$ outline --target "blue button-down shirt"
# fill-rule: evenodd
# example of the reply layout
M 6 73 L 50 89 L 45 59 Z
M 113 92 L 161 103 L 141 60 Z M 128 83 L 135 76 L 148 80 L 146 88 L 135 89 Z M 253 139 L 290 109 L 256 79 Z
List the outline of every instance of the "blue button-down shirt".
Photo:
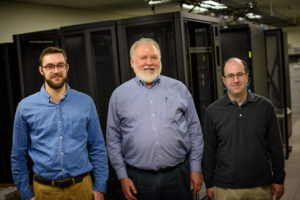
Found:
M 89 96 L 71 89 L 67 84 L 67 91 L 64 98 L 61 99 L 58 104 L 53 102 L 43 86 L 39 92 L 24 99 L 19 104 L 16 113 L 15 118 L 11 159 L 12 170 L 14 181 L 23 199 L 28 199 L 34 196 L 29 188 L 29 179 L 27 165 L 27 151 L 34 164 L 33 169 L 34 173 L 41 177 L 52 180 L 64 179 L 68 177 L 73 177 L 87 172 L 93 170 L 95 181 L 93 189 L 102 192 L 106 192 L 106 182 L 108 177 L 107 154 L 103 137 L 95 105 L 93 101 Z M 89 146 L 89 151 L 87 148 L 87 143 Z
M 156 170 L 176 165 L 184 161 L 189 153 L 190 171 L 201 171 L 201 164 L 203 149 L 203 138 L 200 124 L 191 95 L 186 87 L 179 81 L 164 76 L 160 76 L 149 89 L 143 82 L 136 77 L 118 87 L 113 93 L 110 100 L 106 134 L 108 153 L 111 163 L 115 170 L 119 179 L 127 177 L 126 163 L 141 169 L 152 170 Z

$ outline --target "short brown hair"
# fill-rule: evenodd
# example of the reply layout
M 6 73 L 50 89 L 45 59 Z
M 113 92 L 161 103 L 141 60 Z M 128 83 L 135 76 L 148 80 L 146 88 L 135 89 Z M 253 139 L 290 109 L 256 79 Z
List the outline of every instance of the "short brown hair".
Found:
M 67 64 L 67 57 L 66 52 L 62 49 L 57 47 L 51 46 L 47 47 L 41 52 L 39 59 L 39 63 L 41 67 L 42 65 L 43 59 L 45 55 L 50 54 L 52 54 L 59 53 L 63 55 L 66 62 Z
M 222 68 L 222 76 L 225 76 L 224 71 L 224 69 L 227 63 L 233 60 L 235 60 L 241 62 L 241 63 L 244 67 L 246 73 L 248 73 L 248 69 L 247 64 L 244 60 L 241 59 L 236 57 L 231 57 L 233 58 L 230 58 L 223 63 Z

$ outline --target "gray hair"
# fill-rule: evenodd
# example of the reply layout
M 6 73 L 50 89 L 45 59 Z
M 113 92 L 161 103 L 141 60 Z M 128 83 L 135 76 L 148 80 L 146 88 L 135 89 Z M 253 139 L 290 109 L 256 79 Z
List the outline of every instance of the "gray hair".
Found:
M 150 44 L 154 45 L 157 50 L 158 50 L 159 56 L 161 59 L 161 54 L 159 45 L 156 41 L 151 38 L 140 38 L 139 40 L 135 41 L 133 45 L 131 46 L 130 51 L 130 57 L 133 58 L 134 58 L 135 54 L 135 51 L 138 45 L 143 43 Z

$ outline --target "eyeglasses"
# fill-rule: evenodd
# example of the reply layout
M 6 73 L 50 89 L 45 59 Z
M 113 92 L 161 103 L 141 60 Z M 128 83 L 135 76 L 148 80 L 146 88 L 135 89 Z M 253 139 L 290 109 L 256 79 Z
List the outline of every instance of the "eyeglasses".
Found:
M 248 73 L 244 73 L 240 72 L 236 74 L 229 74 L 225 76 L 224 74 L 224 77 L 230 80 L 234 80 L 236 76 L 238 78 L 236 79 L 241 79 Z
M 44 68 L 49 71 L 54 71 L 55 70 L 55 66 L 56 67 L 58 71 L 62 71 L 66 68 L 67 64 L 63 63 L 60 63 L 56 65 L 52 64 L 48 64 L 44 66 L 41 66 Z

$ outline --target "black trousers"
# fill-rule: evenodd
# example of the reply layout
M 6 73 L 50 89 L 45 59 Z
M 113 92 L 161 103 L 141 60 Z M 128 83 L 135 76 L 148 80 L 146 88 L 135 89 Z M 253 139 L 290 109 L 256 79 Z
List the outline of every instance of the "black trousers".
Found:
M 137 192 L 136 196 L 138 200 L 192 200 L 193 198 L 192 192 L 190 189 L 190 175 L 189 162 L 187 158 L 183 163 L 180 164 L 175 167 L 164 170 L 158 171 L 159 172 L 153 171 L 141 170 L 127 165 L 127 171 L 129 178 L 133 181 L 136 188 Z

